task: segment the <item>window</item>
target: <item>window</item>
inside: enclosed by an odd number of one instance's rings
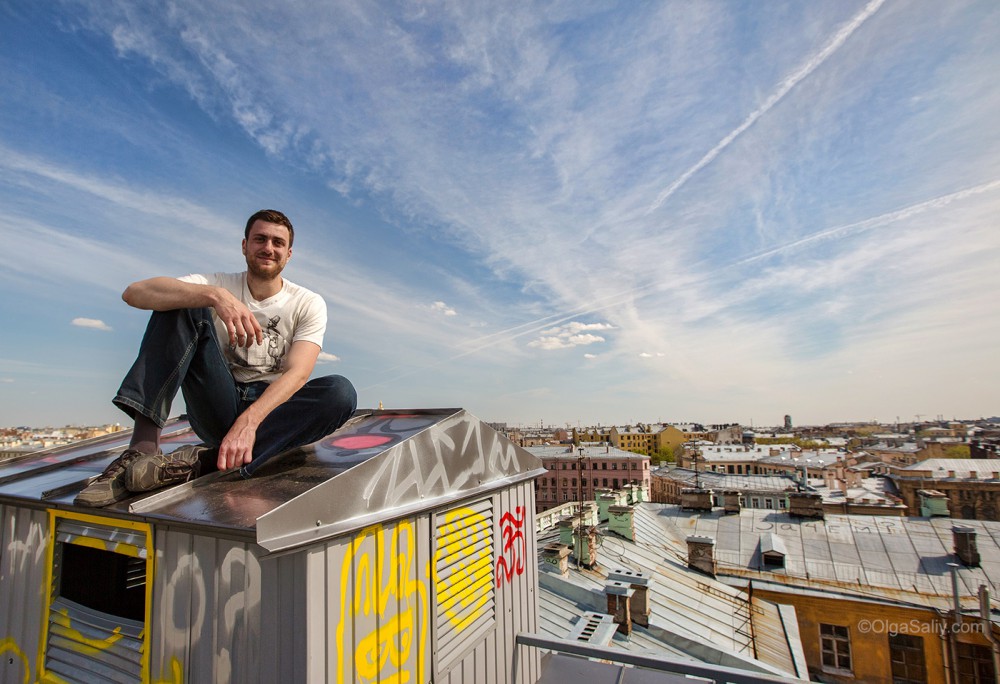
[[[924,654],[923,638],[919,636],[904,634],[889,635],[890,659],[894,684],[926,684],[927,677]]]
[[[824,670],[828,670],[844,672],[851,672],[852,668],[849,631],[849,627],[836,625],[820,624],[822,666]]]
[[[994,670],[992,655],[989,647],[959,642],[957,646],[958,681],[964,684],[981,684],[992,683],[996,681],[996,674]]]

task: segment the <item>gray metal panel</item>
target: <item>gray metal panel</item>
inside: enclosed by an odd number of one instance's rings
[[[305,672],[307,639],[305,627],[307,600],[306,566],[307,554],[303,552],[298,554],[261,559],[260,605],[260,683],[265,684],[272,682],[308,682]]]
[[[37,681],[36,665],[44,606],[45,564],[49,533],[48,528],[48,517],[45,511],[0,504],[0,642],[3,646],[0,662],[0,682]]]
[[[309,643],[307,681],[386,681],[398,675],[399,681],[426,682],[430,680],[431,607],[427,604],[433,598],[428,553],[420,548],[431,538],[427,516],[371,526],[348,537],[342,537],[310,550],[307,559],[308,610],[307,633],[302,637]],[[393,650],[393,657],[387,659],[379,657],[387,648]]]
[[[257,520],[258,543],[272,552],[333,537],[385,519],[390,510],[402,516],[496,489],[544,472],[538,459],[464,410],[455,410],[450,416],[421,416],[427,424],[426,428],[386,444],[383,452],[317,484],[294,498],[262,515]],[[394,433],[384,432],[386,440]]]
[[[509,681],[514,660],[514,639],[519,632],[536,632],[540,627],[537,592],[538,572],[536,540],[533,530],[534,493],[532,483],[526,482],[499,491],[491,497],[493,515],[492,536],[494,551],[493,569],[494,607],[494,620],[481,622],[480,627],[469,626],[467,639],[458,642],[456,655],[451,658],[438,658],[434,681],[455,684],[504,684]],[[519,663],[519,681],[530,682],[537,680],[540,669],[538,653],[523,651]],[[443,622],[446,633],[450,624],[446,618]],[[435,640],[440,643],[442,635],[435,633]],[[475,509],[478,499],[467,505]]]
[[[155,535],[157,562],[153,593],[151,656],[150,672],[153,680],[172,679],[178,672],[188,681],[207,680],[253,682],[260,681],[260,646],[259,639],[261,575],[258,551],[250,544],[172,530],[157,529]]]

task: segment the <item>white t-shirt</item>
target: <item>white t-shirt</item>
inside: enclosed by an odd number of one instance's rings
[[[272,297],[259,301],[253,299],[246,282],[246,272],[236,273],[193,274],[177,278],[183,282],[220,286],[226,289],[247,306],[262,328],[264,337],[262,344],[253,343],[248,347],[234,347],[229,345],[229,334],[225,326],[213,312],[218,340],[235,380],[239,382],[272,381],[280,377],[283,360],[294,341],[305,340],[322,347],[327,320],[327,308],[321,296],[283,278],[283,288]]]

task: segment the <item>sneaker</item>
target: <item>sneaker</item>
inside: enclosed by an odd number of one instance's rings
[[[133,449],[127,449],[117,458],[109,464],[100,476],[99,476],[79,493],[73,502],[77,505],[92,507],[103,507],[129,497],[130,493],[125,484],[125,474],[129,466],[138,459],[147,455]]]
[[[124,485],[130,492],[144,492],[160,488],[175,483],[184,482],[197,477],[201,471],[199,455],[208,448],[201,445],[185,445],[168,454],[160,453],[142,456],[132,461],[125,472]]]

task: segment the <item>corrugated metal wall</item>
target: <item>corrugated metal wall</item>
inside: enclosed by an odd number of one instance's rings
[[[538,632],[538,568],[534,526],[534,495],[533,480],[495,493],[492,497],[494,516],[494,553],[495,623],[491,632],[465,647],[473,646],[463,657],[445,670],[437,672],[434,680],[436,684],[508,684],[513,661],[514,639],[519,632]],[[538,679],[540,672],[537,649],[524,649],[520,655],[519,683],[530,684]]]
[[[533,525],[534,495],[531,481],[503,491],[461,503],[430,514],[385,523],[305,551],[307,660],[305,680],[296,675],[287,681],[361,682],[397,681],[488,684],[509,682],[515,637],[520,631],[537,632],[537,559]],[[530,651],[521,654],[520,682],[535,682],[539,673],[537,655]],[[278,619],[291,625],[297,621],[284,614]]]
[[[401,681],[481,684],[508,683],[515,637],[520,631],[537,632],[537,555],[533,527],[534,494],[531,481],[431,513],[373,526],[358,533],[288,555],[264,559],[257,544],[162,527],[154,528],[155,576],[151,600],[150,681],[317,682],[377,682],[399,673]],[[5,505],[0,507],[3,524],[0,541],[0,682],[34,681],[42,617],[48,523],[47,512]],[[537,656],[531,650],[521,653],[519,682],[533,683],[539,675]]]
[[[159,528],[155,532],[156,565],[153,598],[150,674],[153,681],[198,681],[266,683],[280,680],[264,677],[261,665],[261,578],[260,549],[254,544]]]
[[[0,606],[0,682],[36,682],[36,663],[38,655],[42,616],[44,609],[44,586],[46,555],[48,540],[48,516],[47,511],[0,504]]]

